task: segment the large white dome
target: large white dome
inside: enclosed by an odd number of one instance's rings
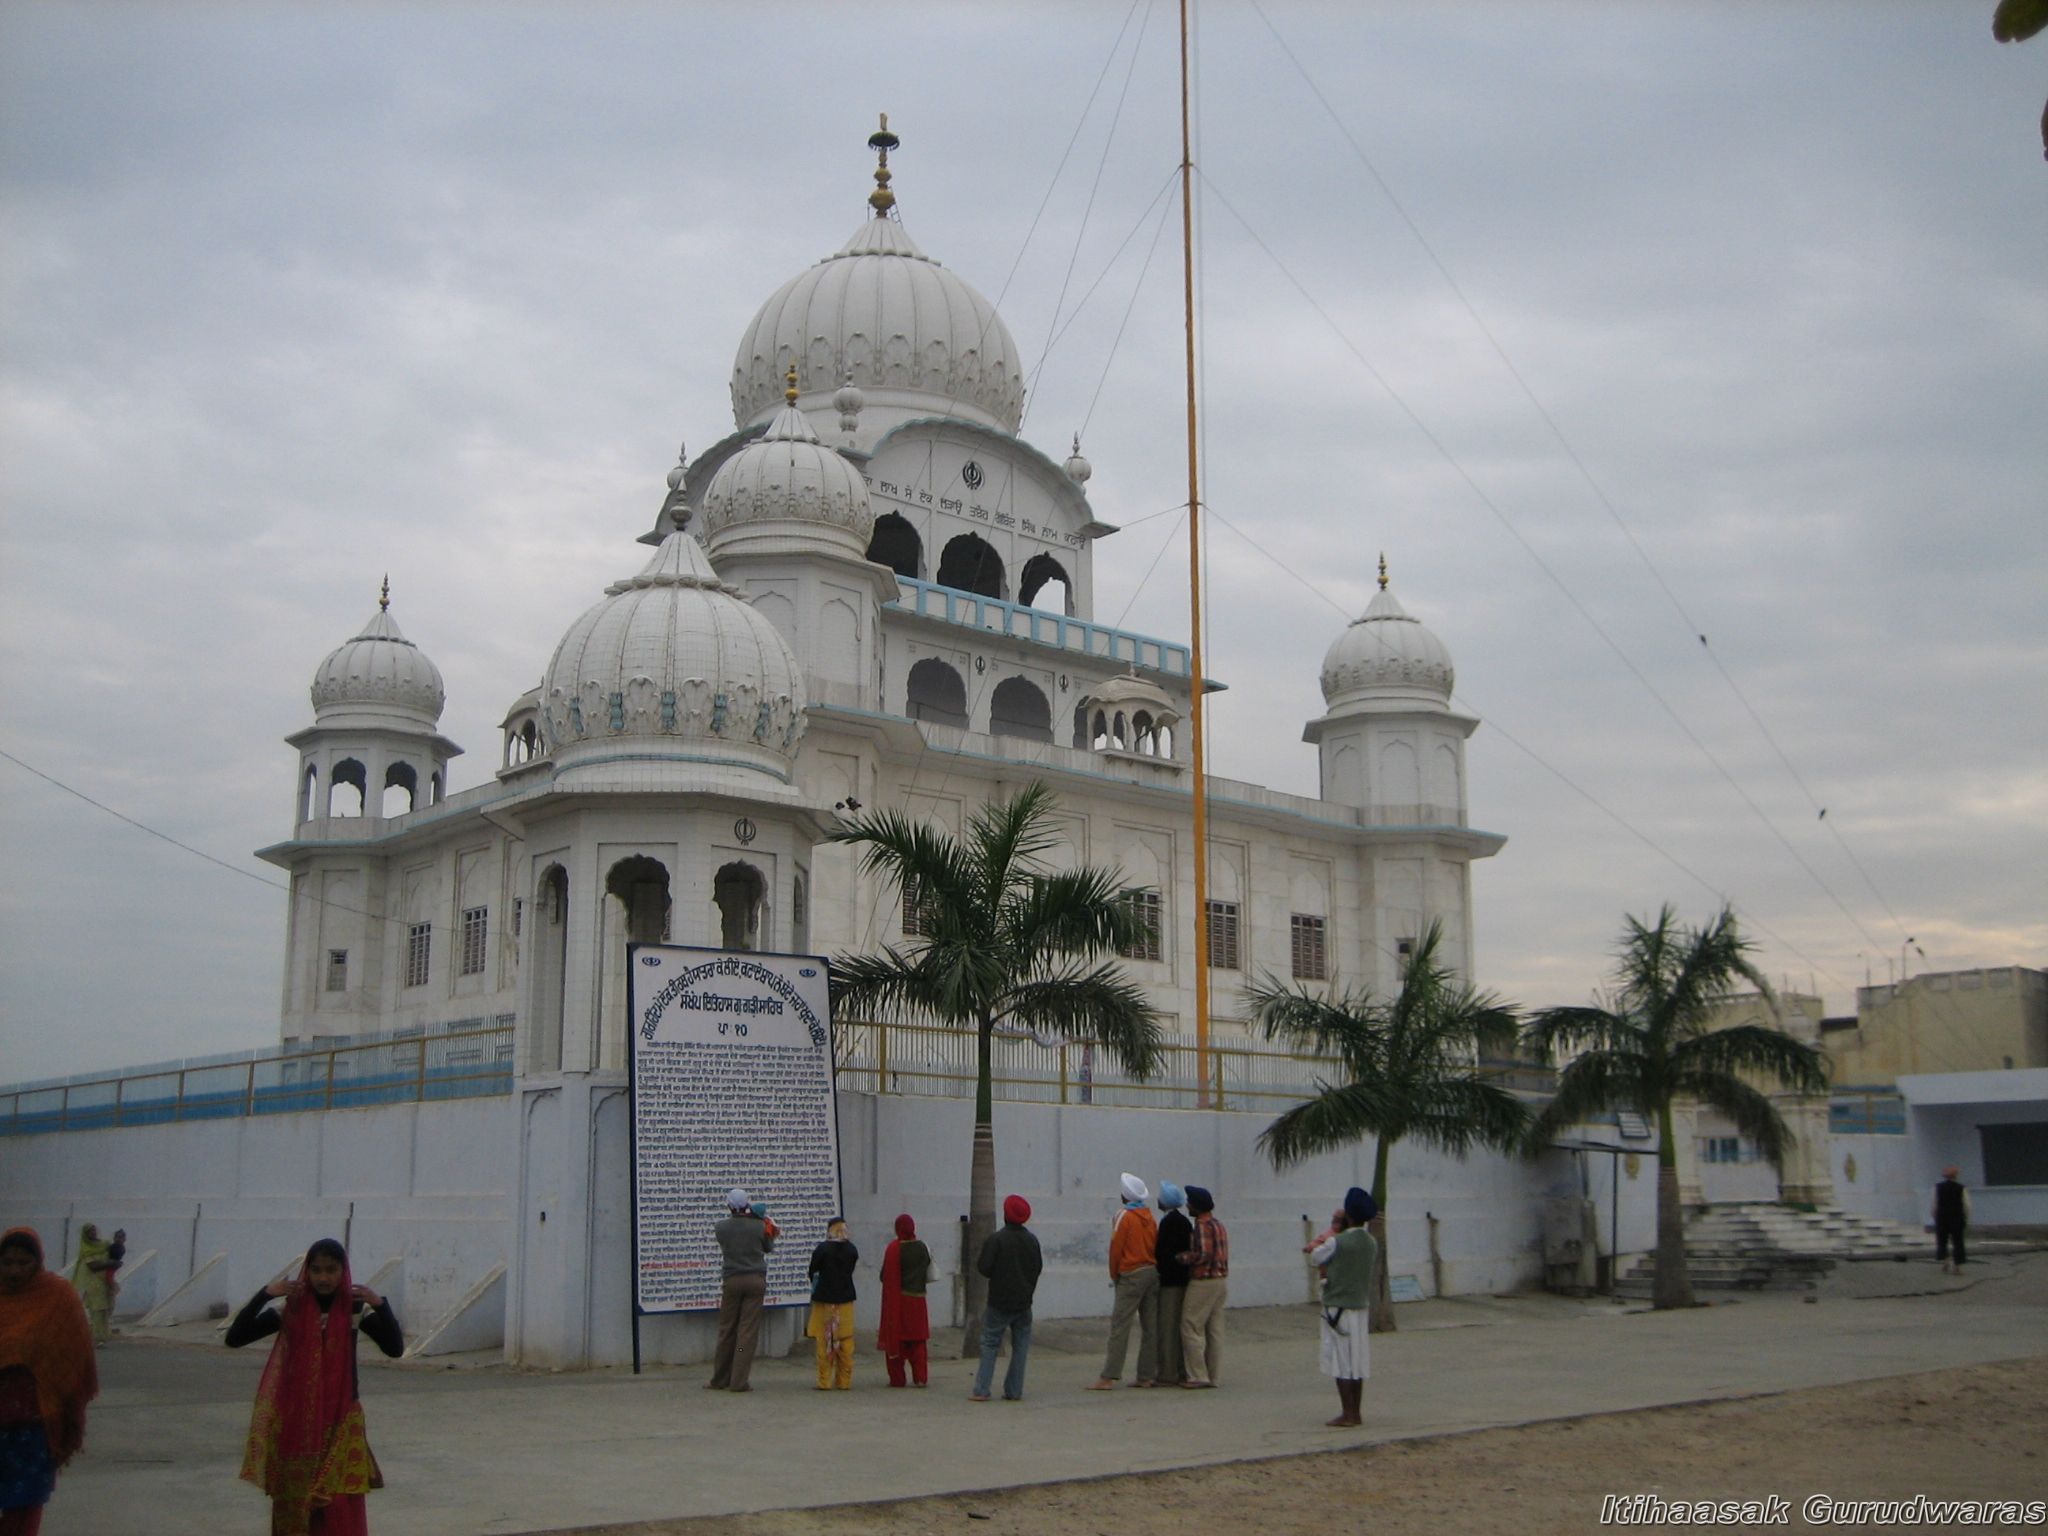
[[[759,769],[786,780],[805,724],[803,678],[795,656],[771,623],[716,575],[694,537],[680,529],[670,534],[642,572],[607,589],[607,596],[570,625],[549,663],[541,689],[542,724],[560,775],[572,772],[579,762],[660,759]]]
[[[957,416],[1015,433],[1021,423],[1024,389],[1018,346],[993,306],[967,282],[924,254],[897,220],[878,210],[835,254],[789,280],[764,303],[739,343],[731,382],[735,421],[741,430],[765,419],[781,404],[786,370],[795,363],[806,409],[837,414],[832,397],[850,379],[862,392],[864,410],[900,421],[919,416]]]
[[[822,444],[793,400],[780,412],[762,437],[746,445],[721,465],[704,493],[696,524],[710,553],[721,555],[749,544],[781,546],[793,539],[808,545],[829,544],[856,558],[864,558],[873,533],[874,518],[864,478],[842,454]]]
[[[1333,712],[1347,705],[1376,703],[1446,709],[1456,678],[1450,654],[1443,642],[1404,609],[1384,585],[1363,614],[1338,636],[1325,655],[1320,680],[1326,703]]]
[[[416,729],[435,727],[445,704],[444,680],[431,660],[403,634],[389,612],[388,582],[378,608],[358,634],[339,646],[319,664],[310,690],[317,724],[328,726]]]

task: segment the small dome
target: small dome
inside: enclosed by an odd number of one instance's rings
[[[330,653],[318,667],[310,691],[318,725],[432,730],[436,726],[445,704],[444,681],[434,664],[414,643],[405,638],[389,611],[389,584],[387,580],[377,610],[358,634]]]
[[[959,416],[1015,433],[1021,424],[1024,384],[1018,346],[992,304],[964,280],[922,253],[900,222],[879,212],[862,225],[838,252],[789,280],[763,304],[738,345],[731,384],[735,423],[744,430],[780,405],[785,371],[794,362],[810,385],[805,396],[817,410],[834,407],[834,392],[848,383],[862,390],[867,408],[894,407],[892,423],[918,416]]]
[[[777,415],[764,436],[746,445],[721,465],[704,493],[696,521],[709,552],[723,553],[758,535],[834,544],[856,558],[864,558],[873,532],[874,518],[863,476],[841,453],[821,443],[803,413],[790,403]]]
[[[1324,657],[1320,681],[1327,705],[1333,711],[1349,703],[1390,702],[1445,709],[1453,689],[1455,674],[1449,650],[1427,627],[1407,613],[1386,587],[1383,573],[1382,586],[1363,615],[1340,634]]]
[[[1092,465],[1081,453],[1078,434],[1073,438],[1073,453],[1063,466],[1064,472],[1078,485],[1085,485],[1092,475]]]
[[[758,769],[786,779],[805,725],[802,674],[795,656],[771,623],[715,574],[694,536],[672,531],[642,572],[607,589],[607,596],[573,623],[554,652],[542,684],[540,701],[545,738],[563,774],[582,759],[663,757]]]
[[[1180,717],[1178,708],[1167,694],[1156,685],[1132,672],[1114,677],[1091,688],[1083,698],[1083,705],[1090,709],[1145,711],[1157,722],[1164,724],[1177,723]]]

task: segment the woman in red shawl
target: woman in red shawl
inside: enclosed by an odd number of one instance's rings
[[[59,1470],[83,1444],[86,1406],[98,1392],[92,1335],[78,1292],[62,1278],[45,1270],[42,1244],[33,1229],[13,1228],[0,1235],[0,1536],[35,1536]]]
[[[368,1443],[357,1383],[354,1313],[362,1311],[361,1329],[391,1358],[403,1353],[403,1335],[387,1299],[351,1281],[345,1249],[331,1238],[314,1242],[295,1281],[274,1281],[255,1294],[231,1323],[224,1342],[235,1348],[273,1334],[278,1337],[260,1380],[241,1475],[272,1497],[272,1536],[367,1536],[365,1493],[383,1483]],[[271,1301],[283,1298],[282,1311],[269,1310]]]
[[[905,1363],[917,1388],[928,1385],[927,1342],[930,1336],[926,1296],[931,1267],[930,1249],[917,1238],[912,1217],[904,1213],[895,1219],[896,1238],[886,1247],[881,1270],[882,1288],[881,1313],[878,1343],[885,1357],[890,1387],[906,1386]]]

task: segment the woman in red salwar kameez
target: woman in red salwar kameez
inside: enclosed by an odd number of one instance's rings
[[[351,1281],[345,1249],[329,1238],[314,1242],[295,1281],[274,1281],[256,1294],[232,1322],[224,1342],[236,1348],[273,1333],[277,1337],[258,1388],[241,1476],[271,1496],[273,1536],[367,1536],[365,1493],[384,1484],[368,1442],[359,1396],[355,1352],[355,1311],[362,1309],[362,1330],[390,1357],[403,1353],[403,1336],[388,1300]],[[268,1309],[277,1298],[285,1300],[281,1312]]]
[[[906,1386],[906,1364],[917,1388],[928,1385],[927,1343],[930,1334],[926,1296],[932,1257],[926,1244],[917,1239],[912,1216],[902,1213],[895,1220],[896,1237],[885,1249],[881,1272],[882,1286],[881,1315],[878,1343],[885,1357],[890,1387]]]

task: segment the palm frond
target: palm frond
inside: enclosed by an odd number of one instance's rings
[[[1419,1093],[1402,1133],[1460,1158],[1476,1146],[1488,1146],[1507,1152],[1520,1146],[1530,1116],[1524,1104],[1512,1093],[1492,1083],[1469,1077],[1441,1079]]]
[[[1823,1093],[1828,1085],[1828,1069],[1823,1053],[1777,1029],[1758,1025],[1741,1025],[1700,1035],[1684,1042],[1672,1055],[1677,1070],[1755,1075],[1805,1094]]]
[[[1542,1009],[1529,1019],[1522,1032],[1522,1048],[1540,1062],[1555,1063],[1561,1057],[1587,1051],[1629,1055],[1646,1055],[1646,1044],[1641,1027],[1632,1019],[1598,1006],[1565,1006]]]
[[[1260,1135],[1257,1143],[1278,1169],[1284,1169],[1317,1154],[1349,1146],[1369,1135],[1376,1135],[1398,1119],[1399,1106],[1391,1102],[1379,1083],[1350,1082],[1337,1085],[1319,1084],[1320,1093],[1284,1111]]]
[[[1024,982],[1012,989],[997,1017],[1037,1032],[1096,1041],[1137,1078],[1147,1078],[1158,1069],[1162,1054],[1161,1017],[1141,988],[1127,979],[1113,962],[1085,968],[1075,961],[1047,974]]]
[[[1611,1109],[1627,1108],[1648,1115],[1657,1113],[1655,1085],[1645,1080],[1645,1063],[1640,1057],[1604,1052],[1589,1052],[1576,1058],[1560,1071],[1554,1095],[1530,1121],[1524,1143],[1531,1153],[1542,1150],[1561,1131]]]
[[[1780,1169],[1791,1144],[1791,1131],[1768,1097],[1750,1085],[1725,1072],[1695,1069],[1680,1076],[1680,1089],[1725,1116],[1741,1134],[1753,1142],[1766,1160]]]
[[[1009,946],[1024,953],[1044,949],[1058,953],[1092,957],[1137,946],[1148,934],[1148,926],[1125,899],[1121,874],[1112,870],[1092,867],[1029,877],[1005,902],[999,922]]]
[[[1338,1057],[1345,1063],[1349,1076],[1361,1077],[1380,1068],[1384,1051],[1381,1035],[1382,1014],[1365,990],[1348,990],[1336,996],[1322,996],[1307,986],[1286,987],[1270,974],[1245,992],[1247,1022],[1269,1041],[1284,1042],[1314,1054]]]

